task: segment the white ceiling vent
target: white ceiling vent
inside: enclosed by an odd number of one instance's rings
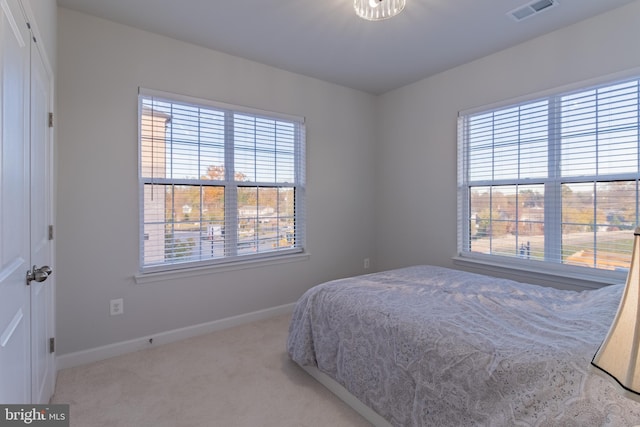
[[[534,0],[525,5],[511,11],[506,14],[508,15],[516,21],[521,21],[525,19],[533,16],[541,12],[549,9],[558,5],[558,0]]]

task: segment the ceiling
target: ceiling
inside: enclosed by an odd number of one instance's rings
[[[351,0],[107,0],[57,0],[58,5],[279,68],[375,94],[380,94],[514,45],[543,34],[638,0],[558,0],[558,5],[517,23],[507,13],[526,4],[529,0],[407,0],[407,7],[399,16],[383,21],[371,22],[360,19],[354,13]]]

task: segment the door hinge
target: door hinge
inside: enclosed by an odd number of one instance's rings
[[[54,353],[55,351],[55,338],[53,337],[49,339],[49,351],[50,353]]]
[[[53,126],[53,124],[54,116],[52,112],[49,112],[48,115],[48,125],[51,129]]]
[[[54,230],[53,225],[49,225],[48,228],[48,240],[53,240],[54,236]]]

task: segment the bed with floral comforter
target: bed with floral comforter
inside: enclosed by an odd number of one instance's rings
[[[590,361],[606,334],[615,314],[623,289],[621,284],[583,292],[565,291],[433,266],[417,266],[327,282],[308,290],[296,304],[290,327],[287,348],[291,359],[302,366],[314,366],[348,390],[351,394],[395,426],[580,426],[633,426],[640,423],[640,404],[621,396],[610,383],[590,369]]]

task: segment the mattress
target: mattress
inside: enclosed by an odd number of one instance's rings
[[[619,304],[623,286],[617,285],[582,292],[566,291],[433,266],[416,266],[337,280],[318,285],[305,293],[296,304],[289,330],[287,349],[291,359],[300,365],[314,367],[335,381],[394,426],[626,426],[640,425],[640,404],[619,394],[613,385],[590,368],[590,361],[606,334]]]

